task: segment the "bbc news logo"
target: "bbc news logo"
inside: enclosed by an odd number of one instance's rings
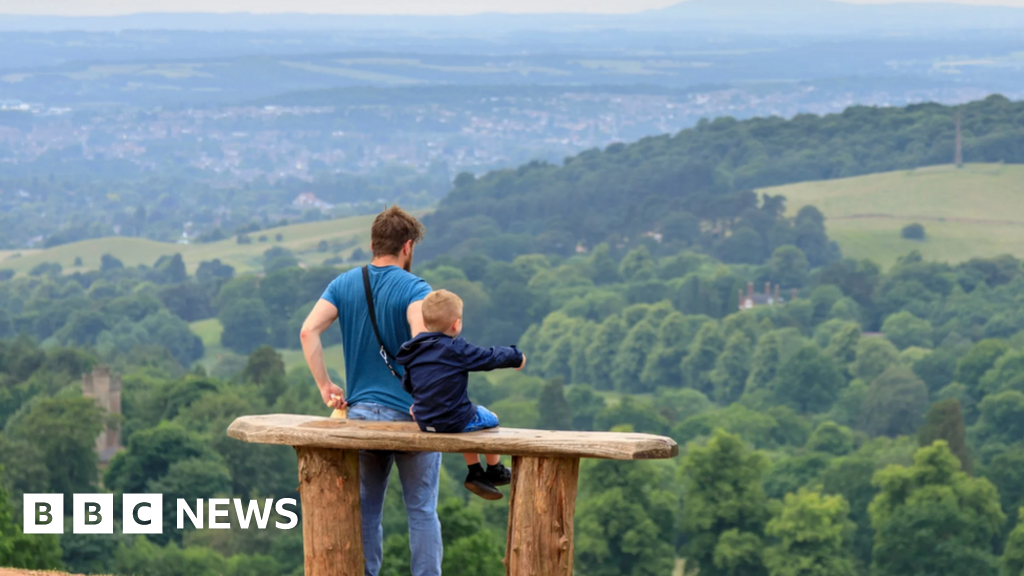
[[[244,505],[242,499],[212,498],[207,501],[204,514],[204,499],[197,499],[194,509],[184,498],[176,500],[176,529],[185,530],[186,519],[196,529],[229,529],[233,526],[229,519],[233,510],[240,528],[248,530],[252,523],[260,530],[268,528],[272,510],[288,522],[274,521],[274,527],[289,531],[298,525],[298,515],[291,509],[298,505],[293,497],[279,500],[266,499],[260,509],[260,502],[253,500]],[[72,533],[77,534],[114,534],[114,494],[73,494]],[[127,534],[161,534],[163,530],[163,494],[122,494],[122,533]],[[60,494],[24,494],[24,520],[23,533],[28,534],[64,534],[64,496]]]

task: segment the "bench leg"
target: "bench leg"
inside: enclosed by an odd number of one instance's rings
[[[364,557],[362,547],[359,468],[358,451],[297,447],[302,514],[305,576],[364,576]]]
[[[505,560],[507,576],[571,576],[573,572],[573,523],[579,466],[578,458],[513,457],[511,495],[509,513],[507,548]]]

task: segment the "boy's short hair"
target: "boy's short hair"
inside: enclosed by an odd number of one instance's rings
[[[458,319],[462,318],[463,302],[456,294],[443,289],[429,293],[424,300],[422,307],[422,314],[426,328],[432,332],[442,332],[446,330]]]
[[[414,217],[394,204],[376,216],[371,228],[371,244],[374,257],[387,256],[395,256],[400,253],[404,244],[411,239],[414,245],[423,239],[425,230],[422,224]]]

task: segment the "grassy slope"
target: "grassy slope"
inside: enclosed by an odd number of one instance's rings
[[[829,236],[839,242],[845,256],[871,259],[887,267],[912,250],[918,250],[927,258],[955,263],[972,258],[1008,254],[1024,258],[1024,165],[969,165],[960,171],[948,166],[871,175],[839,180],[813,182],[763,189],[758,192],[786,195],[789,213],[794,214],[803,206],[813,203],[826,215]],[[900,237],[901,228],[910,222],[920,222],[926,228],[927,238],[924,242],[905,240]]]
[[[246,245],[238,245],[234,237],[214,243],[185,245],[159,242],[140,238],[110,237],[83,241],[42,250],[0,251],[0,268],[9,268],[19,272],[27,272],[42,262],[59,262],[66,272],[99,268],[101,255],[109,253],[122,260],[125,265],[152,264],[161,256],[181,253],[190,273],[194,272],[200,262],[217,258],[241,272],[261,270],[261,255],[272,246],[281,246],[293,251],[306,265],[319,265],[333,254],[316,252],[319,241],[347,240],[355,237],[364,250],[368,250],[370,225],[374,216],[361,216],[342,219],[291,225],[250,234],[254,243]],[[82,258],[83,266],[79,268],[72,266],[76,257]],[[255,240],[261,235],[266,235],[269,241],[260,243]],[[284,237],[280,243],[273,240],[279,233]],[[346,257],[356,246],[352,246],[343,252]],[[21,257],[13,257],[20,252]]]

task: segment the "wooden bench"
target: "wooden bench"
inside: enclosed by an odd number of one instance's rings
[[[358,449],[376,450],[493,453],[513,456],[505,574],[512,576],[570,576],[573,571],[573,520],[580,458],[631,460],[672,458],[678,454],[678,445],[669,438],[644,434],[600,432],[562,432],[501,428],[462,434],[435,434],[421,432],[413,422],[374,422],[279,414],[239,417],[228,429],[229,436],[246,442],[294,446],[298,456],[306,576],[362,576],[364,572],[360,512]]]

